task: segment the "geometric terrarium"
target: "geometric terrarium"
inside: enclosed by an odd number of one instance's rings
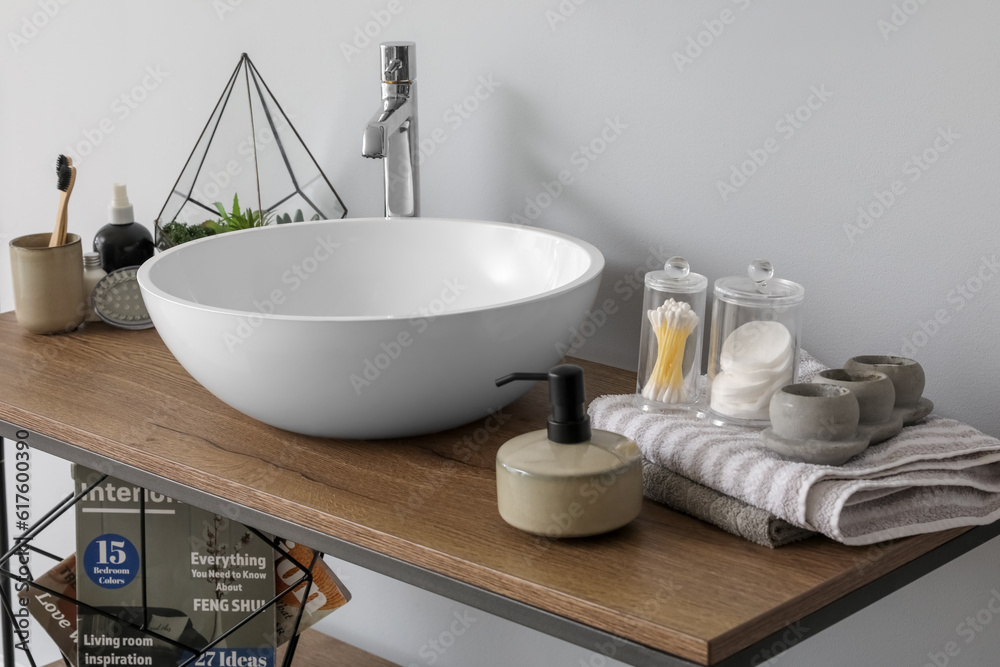
[[[156,244],[162,250],[188,239],[250,226],[306,220],[335,219],[346,217],[347,208],[245,52],[228,81],[156,220]],[[219,205],[229,213],[237,196],[242,214],[232,221],[220,215]]]

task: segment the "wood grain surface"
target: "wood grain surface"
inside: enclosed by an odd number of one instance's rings
[[[492,418],[437,435],[389,441],[348,441],[301,436],[267,426],[230,409],[195,382],[177,363],[154,330],[131,332],[93,323],[73,334],[48,337],[24,333],[10,313],[0,316],[0,418],[144,470],[629,639],[702,664],[713,664],[957,536],[963,529],[919,536],[867,548],[845,546],[820,537],[772,551],[733,536],[707,524],[646,500],[639,519],[610,535],[572,540],[551,540],[522,533],[502,522],[496,508],[494,461],[497,448],[512,436],[544,427],[548,411],[546,387],[540,386]],[[588,396],[634,392],[634,373],[580,361],[585,370]]]

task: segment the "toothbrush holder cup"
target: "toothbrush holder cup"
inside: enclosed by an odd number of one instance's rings
[[[83,280],[82,246],[80,235],[67,233],[65,245],[48,248],[51,232],[20,236],[9,243],[16,317],[19,324],[30,332],[38,334],[55,334],[73,331],[83,322],[86,311]]]

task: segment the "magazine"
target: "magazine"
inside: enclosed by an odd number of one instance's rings
[[[77,611],[79,667],[121,665],[179,665],[214,641],[214,646],[194,663],[200,667],[274,667],[277,634],[273,604],[230,633],[231,629],[275,597],[276,584],[273,548],[242,524],[109,476],[77,503],[77,597],[82,604]],[[74,467],[75,488],[81,492],[101,474],[79,465]],[[147,627],[148,633],[123,624],[122,620]],[[139,515],[141,504],[145,512],[145,535]]]

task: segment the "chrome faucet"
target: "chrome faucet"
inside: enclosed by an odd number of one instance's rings
[[[362,153],[364,157],[384,159],[385,191],[385,217],[415,217],[419,215],[418,125],[415,74],[415,44],[411,42],[385,42],[380,45],[382,73],[382,108],[376,112],[364,130]]]

